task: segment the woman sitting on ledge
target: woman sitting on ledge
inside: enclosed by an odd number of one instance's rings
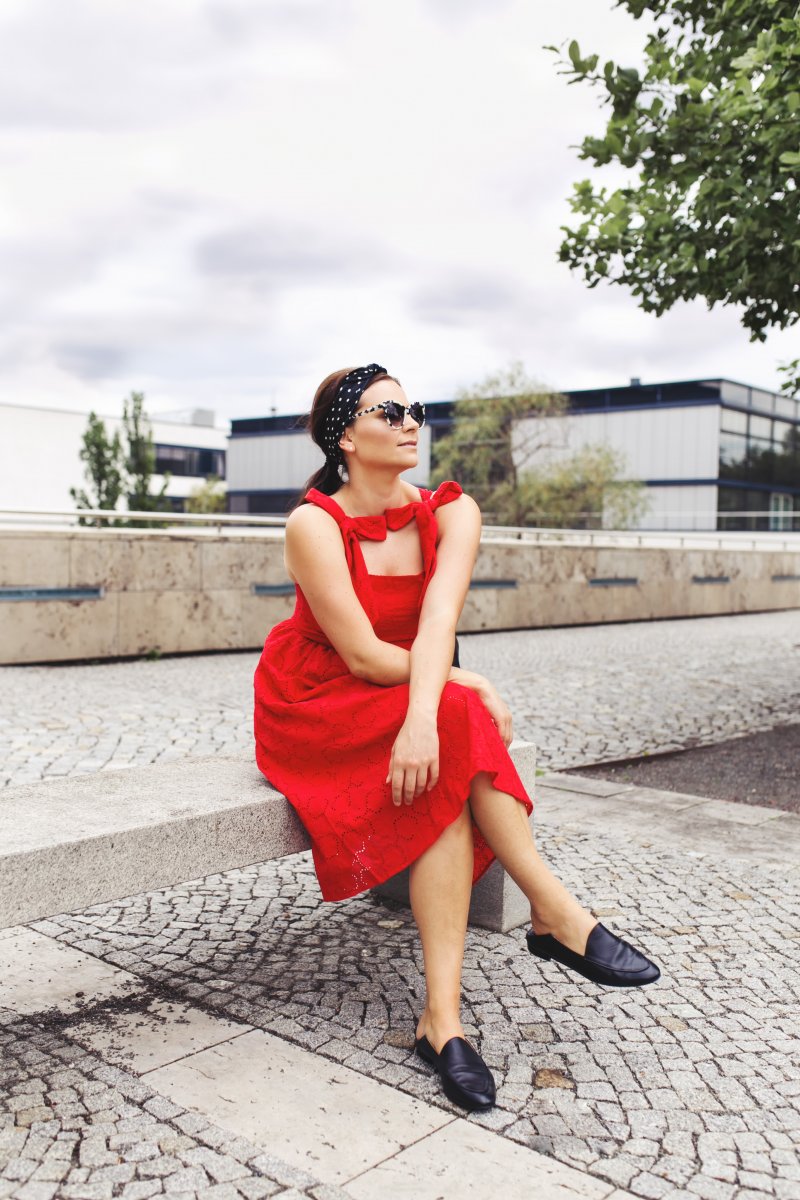
[[[642,953],[610,932],[577,902],[540,859],[528,823],[532,806],[509,755],[513,719],[489,680],[454,665],[455,634],[479,546],[481,519],[477,504],[452,481],[432,492],[410,485],[401,475],[417,464],[419,431],[426,417],[423,404],[409,403],[399,383],[377,364],[330,374],[317,390],[309,420],[310,432],[326,458],[286,525],[285,562],[298,591],[294,615],[270,631],[255,677],[255,726],[258,767],[294,806],[310,836],[323,899],[336,901],[369,890],[410,865],[410,899],[423,950],[428,1001],[416,1028],[416,1052],[437,1070],[447,1097],[470,1111],[490,1108],[495,1100],[494,1079],[478,1053],[464,1038],[460,1017],[461,972],[471,888],[496,857],[530,900],[532,927],[526,936],[530,953],[559,961],[598,983],[634,987],[657,980],[660,971]]]

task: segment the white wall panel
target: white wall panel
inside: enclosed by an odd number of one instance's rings
[[[522,466],[525,443],[550,441],[553,445],[537,451],[528,465],[544,465],[561,459],[588,445],[604,442],[624,454],[627,465],[624,475],[632,479],[684,479],[717,477],[719,448],[719,406],[709,405],[593,412],[552,419],[532,418],[519,422],[515,432],[516,460]]]
[[[713,486],[697,485],[668,487],[648,487],[646,492],[651,506],[636,527],[645,530],[715,530],[716,526],[717,489]]]

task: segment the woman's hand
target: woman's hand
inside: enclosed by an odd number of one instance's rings
[[[435,716],[413,716],[409,714],[399,732],[392,749],[386,782],[391,784],[393,802],[397,807],[403,802],[410,805],[415,797],[421,794],[423,790],[430,790],[438,783],[439,771],[439,739]]]
[[[504,745],[508,748],[513,738],[512,716],[508,707],[491,684],[485,681],[486,686],[479,691],[479,695],[497,728]]]
[[[476,692],[489,712],[507,749],[513,739],[513,729],[511,712],[494,687],[487,679],[477,673],[454,667],[449,671],[449,681],[465,686]]]

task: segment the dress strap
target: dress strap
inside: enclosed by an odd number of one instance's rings
[[[434,510],[458,498],[462,493],[462,489],[460,485],[454,481],[444,481],[437,488],[435,492],[429,492],[425,498],[429,501],[430,507]],[[421,491],[428,489],[420,489]]]
[[[305,499],[328,512],[337,522],[341,527],[348,519],[347,515],[338,503],[330,496],[312,487],[306,494]]]

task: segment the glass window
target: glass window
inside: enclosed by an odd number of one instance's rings
[[[743,488],[721,486],[718,490],[718,529],[723,530],[765,530],[769,528],[768,500],[769,493],[748,490]]]
[[[793,523],[793,499],[791,495],[782,493],[771,493],[770,498],[770,530],[788,531],[792,529]]]
[[[736,410],[727,408],[721,408],[721,429],[727,432],[745,434],[747,431],[747,413]]]
[[[745,436],[737,434],[720,434],[720,465],[731,465],[744,463],[747,457],[747,440]]]
[[[166,472],[176,476],[201,476],[216,475],[222,480],[225,476],[225,451],[217,449],[156,445],[156,472],[162,474]]]
[[[751,437],[760,438],[768,440],[772,439],[772,432],[773,422],[768,418],[751,414],[749,418],[749,432]]]
[[[788,418],[797,420],[800,416],[800,402],[797,398],[786,396],[777,396],[776,399],[775,411],[779,414]]]
[[[750,390],[747,386],[738,384],[726,380],[722,381],[721,394],[721,398],[726,401],[745,406],[749,406],[749,394]]]
[[[775,403],[775,394],[755,388],[751,390],[751,407],[770,413],[774,411]]]

